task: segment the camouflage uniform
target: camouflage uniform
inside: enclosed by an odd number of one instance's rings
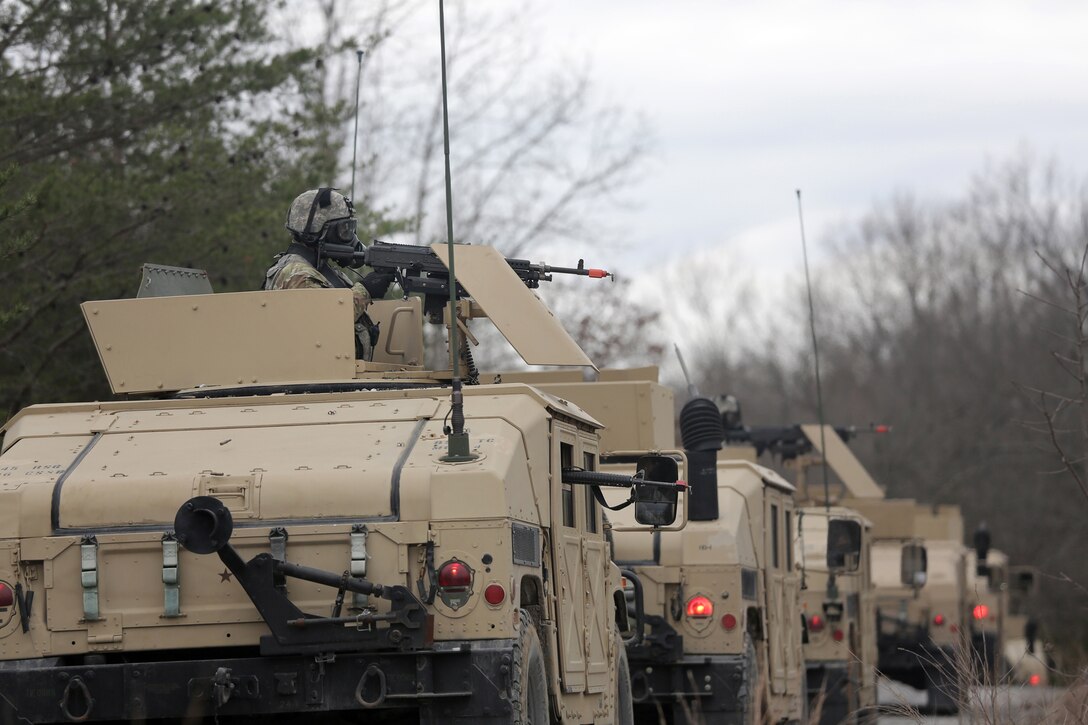
[[[267,271],[263,289],[269,290],[320,288],[350,288],[353,294],[357,358],[370,361],[373,356],[372,323],[365,313],[371,301],[370,294],[361,283],[352,279],[338,264],[325,260],[318,269],[312,262],[313,250],[296,243],[291,245],[286,252],[279,256],[275,264]]]

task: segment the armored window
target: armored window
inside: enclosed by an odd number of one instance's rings
[[[590,533],[598,533],[598,514],[597,501],[594,494],[594,487],[590,486],[584,486],[586,509],[586,531]],[[590,471],[596,470],[596,457],[594,453],[585,452],[583,456],[584,460],[583,466],[585,470]]]
[[[575,527],[575,500],[574,496],[573,485],[568,483],[563,483],[561,491],[562,525],[571,528]],[[560,443],[560,448],[561,468],[568,468],[572,467],[574,449],[572,444],[566,443]]]
[[[771,506],[771,551],[772,565],[775,569],[780,567],[779,546],[779,507],[773,503]]]

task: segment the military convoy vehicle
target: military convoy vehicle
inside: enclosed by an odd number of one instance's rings
[[[851,500],[846,503],[864,514],[874,524],[873,565],[878,627],[878,669],[884,675],[927,693],[926,710],[940,712],[953,712],[957,709],[962,687],[966,684],[962,677],[969,632],[966,592],[966,549],[962,543],[962,518],[956,506],[922,506],[910,499],[890,499],[882,501]]]
[[[998,550],[990,548],[990,536],[985,527],[981,527],[974,534],[975,549],[968,549],[965,562],[967,583],[966,588],[967,608],[970,613],[970,638],[973,663],[981,682],[990,684],[1002,682],[1008,672],[1004,657],[1007,638],[1009,599],[1008,576],[1009,563],[1007,555]]]
[[[877,650],[875,604],[873,587],[869,521],[852,509],[839,506],[805,506],[798,511],[797,557],[802,567],[801,606],[806,625],[804,649],[810,705],[813,715],[819,714],[819,722],[828,725],[851,722],[865,722],[875,717],[877,701],[876,672]]]
[[[755,454],[769,454],[793,476],[798,504],[797,559],[801,567],[801,603],[805,627],[804,657],[809,705],[813,720],[830,725],[847,722],[864,722],[875,716],[877,702],[876,671],[877,654],[876,615],[872,576],[871,523],[856,510],[828,502],[842,497],[845,491],[876,500],[884,494],[845,445],[856,429],[824,427],[804,425],[744,427],[738,402],[724,395],[721,404],[729,412],[726,436],[736,449],[746,443]],[[824,466],[836,474],[833,496],[829,479],[827,492],[810,475]]]
[[[614,534],[615,558],[625,569],[635,631],[627,638],[636,721],[730,723],[805,722],[806,710],[799,587],[800,582],[793,543],[797,527],[792,485],[777,473],[750,460],[752,451],[724,447],[720,412],[710,399],[694,398],[679,416],[691,490],[687,523],[682,531],[663,530],[649,537],[618,529]],[[603,371],[598,381],[585,383],[573,374],[501,374],[504,380],[532,380],[534,387],[575,403],[606,424],[601,440],[601,463],[609,471],[631,470],[631,449],[671,450],[675,445],[672,392],[658,383],[655,367],[628,371]],[[632,523],[626,509],[609,515],[616,524]]]
[[[1006,622],[1006,634],[1004,654],[1009,668],[1009,676],[1012,682],[1033,686],[1044,686],[1050,683],[1050,659],[1034,613],[1037,605],[1039,573],[1033,566],[1010,566],[1008,572],[1009,606]]]
[[[86,302],[83,310],[111,387],[121,400],[30,406],[5,424],[0,465],[0,722],[44,722],[259,717],[291,722],[332,714],[419,719],[423,722],[620,723],[631,721],[630,677],[620,630],[629,629],[619,570],[611,561],[598,489],[616,486],[632,504],[631,528],[662,531],[687,505],[677,466],[684,456],[632,451],[636,476],[600,473],[602,423],[578,405],[523,383],[465,386],[462,412],[468,455],[447,454],[445,418],[459,414],[450,397],[450,371],[424,370],[421,298],[377,302],[369,310],[382,329],[374,361],[355,360],[352,300],[349,290],[291,290],[224,294],[191,294]],[[488,315],[529,364],[592,365],[502,258],[488,247],[466,247],[458,253],[458,324]],[[722,633],[741,639],[763,612]]]

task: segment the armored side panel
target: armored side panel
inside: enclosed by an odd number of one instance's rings
[[[918,505],[911,499],[886,499],[882,500],[864,499],[846,499],[840,502],[842,506],[856,510],[872,522],[873,539],[878,540],[908,540],[916,537],[915,514]],[[898,578],[898,568],[892,573]]]
[[[539,298],[529,290],[501,255],[493,247],[460,245],[456,253],[456,275],[458,280],[528,365],[595,366]],[[440,259],[449,266],[447,245],[436,244],[431,246]]]
[[[353,312],[351,290],[303,289],[214,295],[194,295],[86,302],[81,306],[113,393],[125,394],[175,391],[205,385],[233,385],[300,380],[319,381],[351,379],[355,374]]]
[[[670,450],[676,447],[673,420],[673,395],[671,390],[655,382],[633,380],[627,381],[587,383],[559,383],[537,384],[537,388],[561,398],[573,401],[595,418],[606,422],[607,428],[601,432],[601,445],[603,451],[638,450]]]
[[[411,366],[421,366],[424,362],[424,353],[422,300],[419,296],[401,300],[382,300],[373,302],[368,308],[367,312],[373,322],[379,326],[380,333],[373,357],[373,362]]]
[[[935,506],[919,505],[915,520],[916,534],[919,538],[946,540],[964,542],[964,525],[961,510],[957,505],[945,505]]]
[[[605,369],[601,370],[598,379],[602,382],[629,381],[636,381],[659,382],[659,368],[656,366],[643,366],[645,367]]]
[[[137,297],[152,297],[205,294],[211,294],[213,290],[207,272],[203,270],[146,263],[142,267],[142,275]]]

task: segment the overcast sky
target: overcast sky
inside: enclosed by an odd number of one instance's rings
[[[858,219],[877,202],[903,190],[933,201],[963,194],[972,176],[1028,150],[1041,159],[1055,159],[1067,173],[1088,175],[1088,3],[1059,0],[823,0],[819,2],[775,2],[751,0],[485,0],[466,0],[468,14],[449,13],[447,22],[470,21],[477,12],[504,13],[525,4],[540,35],[534,40],[553,63],[588,63],[597,93],[647,118],[657,141],[643,179],[626,196],[631,208],[609,212],[608,227],[625,229],[630,244],[601,254],[586,250],[589,263],[620,269],[648,301],[660,297],[659,266],[708,270],[712,259],[771,299],[801,292],[803,282],[795,189],[803,189],[810,254],[818,268],[829,226]],[[437,1],[422,1],[413,17],[414,43],[381,51],[390,64],[436,51]],[[665,316],[669,338],[684,342],[690,324],[671,313]],[[302,2],[303,16],[294,24],[311,25],[312,3]],[[451,133],[458,144],[458,107],[451,103]],[[373,10],[368,0],[350,0],[350,12]],[[723,311],[703,306],[700,314],[718,320]],[[731,304],[723,294],[714,304]]]
[[[626,266],[637,272],[652,264],[664,241],[672,255],[722,250],[764,270],[786,263],[795,270],[800,256],[794,188],[803,189],[809,240],[818,256],[820,234],[827,224],[853,218],[900,189],[934,199],[959,193],[986,162],[1008,159],[1026,145],[1043,157],[1054,156],[1070,170],[1083,174],[1088,141],[1088,2],[939,2],[859,0],[828,2],[550,0],[537,6],[544,30],[542,45],[558,57],[589,57],[599,89],[646,114],[657,132],[657,154],[650,173],[632,195],[640,208],[625,215],[635,246],[623,256]]]

